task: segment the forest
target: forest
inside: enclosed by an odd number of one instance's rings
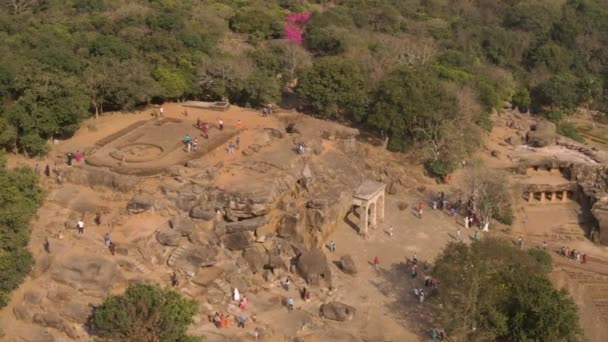
[[[46,153],[49,139],[69,137],[84,119],[98,116],[107,111],[126,111],[153,103],[191,99],[208,100],[226,99],[235,104],[255,108],[272,102],[358,127],[380,138],[387,138],[390,150],[415,151],[437,177],[450,172],[460,159],[479,145],[484,131],[491,128],[490,112],[508,103],[522,111],[544,116],[559,124],[579,106],[608,112],[608,0],[480,0],[466,1],[428,0],[2,0],[0,10],[0,132],[0,148],[33,156]]]

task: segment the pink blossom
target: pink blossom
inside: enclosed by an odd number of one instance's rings
[[[286,17],[286,23],[284,27],[286,39],[296,42],[298,44],[302,44],[303,36],[304,26],[311,16],[311,14],[307,12],[295,12],[297,13],[292,13]]]

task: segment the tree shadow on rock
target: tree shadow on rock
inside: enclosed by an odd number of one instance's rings
[[[369,282],[380,291],[385,297],[389,299],[387,306],[391,316],[398,321],[402,321],[407,322],[409,328],[423,340],[429,339],[431,329],[437,326],[434,319],[431,306],[432,304],[428,302],[420,303],[419,298],[414,295],[414,287],[423,288],[428,297],[432,295],[430,288],[424,287],[424,279],[425,271],[420,264],[419,273],[416,278],[412,278],[405,263],[394,263],[387,268],[382,267],[375,273],[378,275]]]

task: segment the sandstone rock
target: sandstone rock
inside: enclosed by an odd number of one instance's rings
[[[32,317],[32,315],[30,311],[25,305],[22,304],[18,304],[13,307],[13,313],[16,319],[24,321],[29,321]]]
[[[608,201],[597,201],[593,206],[591,212],[597,221],[598,222],[599,234],[598,239],[600,243],[604,245],[608,245]]]
[[[103,186],[123,192],[132,191],[140,180],[137,177],[122,175],[96,167],[82,166],[74,167],[64,169],[64,177],[72,183],[93,186]]]
[[[253,232],[245,231],[243,232],[239,232],[231,234],[227,234],[222,237],[222,242],[224,246],[230,250],[234,251],[239,250],[243,250],[250,246],[255,240]]]
[[[331,284],[331,273],[325,256],[320,249],[311,249],[313,250],[303,252],[298,259],[296,265],[298,272],[309,285],[319,285],[324,279],[326,283]]]
[[[27,304],[32,305],[39,305],[43,297],[41,293],[36,291],[30,290],[31,291],[27,291],[24,295],[24,300]]]
[[[76,229],[77,227],[77,220],[67,220],[66,222],[65,220],[64,227],[66,229]]]
[[[177,231],[183,236],[187,236],[191,235],[195,227],[195,225],[193,221],[188,217],[181,215],[172,218],[170,221],[171,228],[172,228]]]
[[[297,214],[285,214],[282,218],[280,222],[277,231],[278,235],[289,240],[293,239],[297,240],[301,240],[299,233],[298,227],[300,219],[300,215],[296,213]]]
[[[175,250],[167,262],[169,266],[175,269],[178,269],[190,275],[196,275],[202,267],[208,267],[217,263],[217,259],[219,252],[217,248],[213,246],[208,246],[191,245],[182,247]]]
[[[91,255],[71,255],[54,264],[51,269],[51,278],[55,281],[69,286],[77,290],[86,291],[101,295],[106,294],[116,279],[117,273],[117,264],[113,261],[99,256]]]
[[[54,336],[45,329],[37,327],[32,327],[18,337],[21,339],[18,341],[31,342],[53,342],[58,341]]]
[[[248,231],[254,231],[258,228],[266,224],[266,218],[262,216],[239,221],[227,223],[225,225],[226,233],[230,234],[239,232]]]
[[[247,262],[252,271],[256,273],[262,270],[268,261],[268,256],[265,250],[261,247],[251,247],[243,250],[243,257]]]
[[[267,132],[273,137],[276,138],[283,138],[284,134],[285,136],[285,131],[284,129],[280,129],[268,127],[263,130]]]
[[[32,321],[37,324],[46,327],[51,327],[56,329],[60,331],[64,331],[63,330],[64,323],[62,318],[58,314],[50,312],[51,313],[37,313],[33,315]]]
[[[168,226],[164,226],[156,233],[156,238],[162,245],[169,246],[178,246],[181,240],[182,234],[178,231],[173,229]]]
[[[282,257],[278,255],[274,254],[270,254],[268,260],[267,266],[274,270],[276,270],[280,269],[285,271],[289,270],[288,269],[287,265]]]
[[[351,321],[353,318],[357,310],[353,307],[340,302],[334,301],[329,303],[321,305],[320,309],[320,313],[321,317],[332,320],[343,322]]]
[[[540,121],[535,125],[534,130],[529,131],[527,134],[527,143],[535,147],[543,147],[555,144],[557,138],[556,127],[554,123],[547,121]]]
[[[391,181],[387,187],[387,193],[391,195],[395,195],[397,192],[397,186],[396,182],[392,181],[392,183]]]
[[[90,315],[91,315],[92,309],[90,306],[84,303],[72,302],[56,306],[58,312],[62,317],[66,319],[80,324],[84,324],[87,320]]]
[[[352,275],[354,275],[358,273],[358,271],[354,261],[350,255],[346,254],[347,255],[343,255],[340,259],[340,269],[346,273]]]
[[[147,211],[154,205],[154,199],[148,195],[144,195],[140,194],[135,196],[128,202],[127,206],[127,210],[131,213],[135,214]]]
[[[206,287],[210,284],[216,279],[222,278],[224,270],[216,266],[210,266],[212,267],[207,267],[197,272],[196,276],[192,277],[191,280],[194,284],[204,287]]]
[[[208,207],[198,206],[194,206],[190,211],[190,217],[197,219],[208,221],[212,221],[216,216],[216,211],[213,209]]]

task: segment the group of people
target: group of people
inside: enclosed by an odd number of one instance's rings
[[[84,160],[84,153],[78,150],[77,151],[75,155],[73,153],[69,152],[66,157],[66,162],[67,166],[72,166],[74,159],[76,162],[80,162]]]
[[[298,143],[296,143],[295,151],[299,154],[303,154],[305,152],[305,148],[304,143],[300,142]]]
[[[584,264],[587,262],[587,255],[585,254],[581,254],[580,251],[575,250],[565,246],[562,246],[560,249],[559,254],[564,257],[566,257],[573,261]]]
[[[198,138],[195,137],[194,139],[188,134],[186,134],[184,138],[183,143],[185,144],[187,152],[196,151],[197,151],[198,147]]]

